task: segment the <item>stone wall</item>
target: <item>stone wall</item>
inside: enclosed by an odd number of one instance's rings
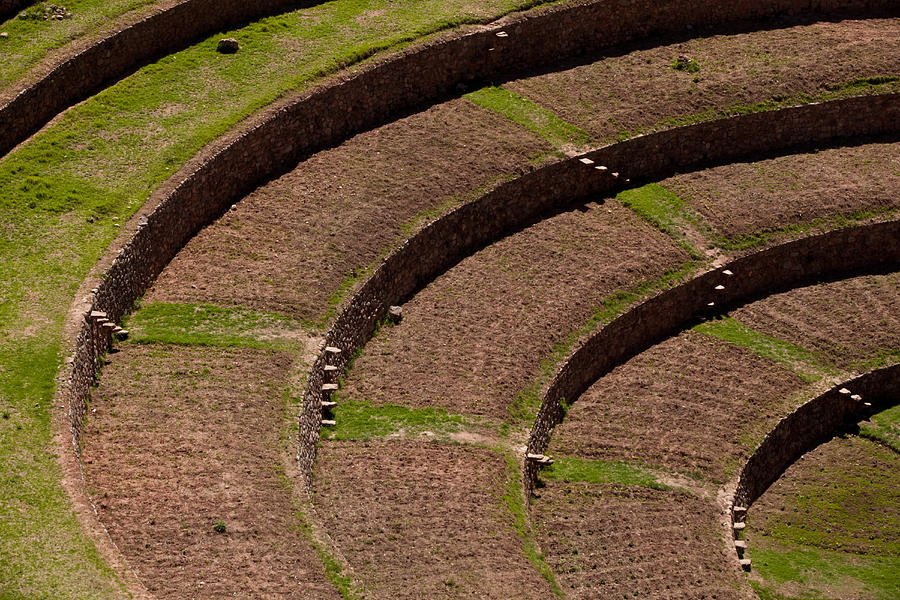
[[[728,508],[730,523],[736,538],[740,538],[749,507],[797,460],[845,428],[855,424],[871,415],[896,405],[900,399],[900,364],[894,364],[844,381],[821,395],[803,404],[779,422],[767,435],[742,468],[734,494]],[[745,556],[748,541],[735,542],[736,556],[743,568],[750,569],[750,561]]]
[[[807,237],[753,253],[698,275],[685,283],[659,293],[634,307],[593,334],[566,359],[543,391],[541,407],[527,445],[528,453],[543,454],[547,448],[553,428],[564,419],[563,403],[575,401],[596,381],[614,368],[692,323],[697,317],[721,312],[764,295],[823,279],[839,277],[855,273],[896,269],[900,263],[900,220],[849,228]],[[525,473],[526,486],[531,490],[536,476],[536,465],[527,463]]]
[[[847,425],[855,424],[871,415],[896,405],[900,399],[900,363],[875,370],[841,383],[823,394],[805,403],[780,421],[754,452],[741,470],[732,505],[748,508],[783,474],[787,468],[803,455],[829,439]]]
[[[17,12],[31,4],[37,1],[35,0],[0,0],[0,21],[13,17]]]
[[[890,0],[723,0],[703,3],[696,0],[578,0],[561,6],[536,10],[499,21],[494,28],[472,28],[404,53],[369,68],[349,86],[335,86],[346,91],[330,98],[319,89],[315,96],[335,103],[347,119],[329,119],[319,131],[304,120],[306,98],[302,98],[273,119],[285,132],[285,138],[274,151],[288,160],[274,160],[269,168],[262,166],[252,176],[256,183],[279,172],[305,155],[397,113],[452,92],[459,83],[497,80],[579,56],[595,54],[623,42],[714,27],[724,29],[752,20],[786,17],[807,19],[858,15],[867,16],[900,14],[900,7]],[[152,58],[173,51],[217,30],[278,12],[301,3],[287,0],[187,0],[171,9],[157,13],[108,36],[64,62],[0,108],[0,155],[4,154],[63,110],[114,80],[120,79]],[[508,33],[508,38],[495,36],[500,26]],[[351,89],[354,85],[365,89],[367,96]]]
[[[867,2],[799,2],[717,2],[702,10],[686,0],[607,0],[566,5],[510,18],[490,29],[449,36],[406,51],[318,87],[265,114],[205,152],[204,157],[177,173],[151,201],[157,206],[136,228],[110,265],[82,315],[72,370],[59,390],[70,409],[72,431],[76,441],[87,394],[98,365],[86,315],[91,310],[105,311],[110,319],[118,322],[189,239],[260,183],[293,167],[303,157],[449,92],[460,82],[499,78],[636,37],[679,30],[698,23],[733,22],[740,17],[782,14],[807,8],[812,14],[873,5]],[[554,164],[509,183],[431,224],[389,256],[346,306],[327,335],[328,345],[344,348],[339,368],[353,351],[365,343],[390,304],[396,304],[459,259],[545,211],[561,207],[580,197],[611,192],[622,187],[624,179],[658,179],[679,170],[860,135],[895,133],[900,124],[900,103],[895,95],[864,97],[712,122],[641,137],[587,155],[611,167],[606,175],[575,159]],[[318,414],[325,357],[320,357],[311,371],[301,427],[300,464],[309,474],[318,436]],[[622,173],[618,179],[609,174],[615,169]],[[510,37],[496,36],[500,28]]]
[[[18,92],[16,96],[0,108],[0,155],[4,154],[66,108],[88,97],[103,87],[126,76],[151,60],[182,48],[194,41],[228,28],[302,5],[298,0],[184,0],[171,8],[153,12],[140,19],[104,36],[88,47],[61,61],[47,74]],[[0,0],[0,18],[7,6],[22,6],[33,2],[17,0]]]
[[[678,171],[841,139],[846,134],[883,133],[900,128],[900,96],[871,96],[720,120],[643,136],[540,169],[504,185],[432,222],[390,254],[346,304],[326,336],[325,345],[342,349],[341,355],[329,359],[323,352],[309,373],[301,427],[300,459],[304,471],[310,474],[319,430],[319,405],[326,361],[343,370],[348,358],[368,340],[391,304],[400,304],[429,281],[472,252],[546,212],[559,209],[591,195],[611,194],[625,185],[623,180],[657,180]],[[650,302],[604,330],[608,332],[587,343],[583,353],[576,353],[554,380],[546,396],[528,451],[542,454],[552,429],[562,416],[557,405],[560,398],[576,398],[605,366],[641,349],[683,322],[708,303],[720,275],[716,271]],[[837,272],[854,264],[860,267],[900,255],[900,231],[895,223],[842,232],[768,251],[775,263],[744,258],[734,263],[740,274],[716,300],[731,301],[772,288],[778,280],[788,284],[817,272]],[[872,253],[847,256],[839,251],[844,243]],[[609,165],[606,172],[595,168]],[[817,247],[826,254],[815,255]]]

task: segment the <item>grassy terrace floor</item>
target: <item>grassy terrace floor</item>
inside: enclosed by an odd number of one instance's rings
[[[364,58],[375,51],[399,47],[411,40],[459,23],[490,19],[524,4],[499,0],[495,2],[435,2],[339,1],[261,21],[231,33],[245,45],[241,54],[225,57],[214,52],[217,36],[149,66],[76,107],[0,162],[0,332],[0,394],[10,416],[0,423],[0,458],[9,465],[0,481],[0,594],[6,597],[105,598],[118,595],[120,586],[81,533],[58,484],[59,472],[51,439],[50,408],[55,374],[60,364],[60,339],[65,312],[80,281],[115,236],[117,229],[159,184],[205,144],[280,95],[305,86],[323,74]]]
[[[43,13],[43,9],[53,3],[38,2],[22,10],[30,18],[22,18],[17,15],[0,24],[0,30],[7,33],[8,37],[0,40],[0,52],[4,59],[0,64],[0,96],[30,70],[38,65],[55,49],[62,49],[68,43],[79,38],[88,37],[107,28],[121,16],[130,11],[156,4],[161,6],[175,4],[175,0],[67,0],[63,5],[71,14],[71,18],[60,20],[44,20],[40,17]]]

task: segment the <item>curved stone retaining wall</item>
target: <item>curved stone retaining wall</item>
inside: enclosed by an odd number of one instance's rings
[[[56,65],[47,75],[25,88],[0,108],[0,155],[4,154],[59,113],[105,86],[123,77],[155,58],[183,48],[192,42],[219,31],[302,5],[298,0],[184,0],[180,4],[148,15],[135,22],[107,35],[90,46]],[[23,6],[33,1],[11,0],[10,6]],[[5,6],[0,3],[0,18]]]
[[[38,0],[0,0],[0,21],[5,20],[15,15],[17,11],[21,10],[31,4],[35,3]]]
[[[801,456],[826,441],[845,426],[856,423],[872,414],[896,405],[900,399],[900,363],[891,366],[875,370],[844,382],[804,404],[780,421],[766,437],[745,464],[740,473],[732,505],[748,508]]]
[[[506,184],[430,224],[389,255],[347,303],[326,336],[325,345],[342,349],[336,357],[323,352],[310,371],[301,425],[301,465],[310,473],[319,429],[319,417],[326,363],[342,369],[351,355],[366,343],[390,305],[402,302],[429,281],[472,252],[546,212],[556,210],[593,194],[613,193],[627,176],[634,179],[659,179],[677,171],[837,139],[845,135],[900,131],[895,119],[900,118],[900,97],[872,96],[721,120],[653,134],[626,141],[541,169]],[[632,312],[631,329],[623,327],[611,348],[604,348],[607,338],[590,345],[585,352],[593,352],[599,346],[613,361],[655,338],[649,324],[656,309],[667,311],[657,328],[663,332],[684,321],[698,303],[686,287],[681,296],[676,292],[647,304],[644,311]],[[587,354],[576,354],[571,365],[577,370],[565,369],[554,381],[529,446],[529,452],[544,452],[551,428],[559,421],[558,398],[575,398],[594,377],[579,377]],[[820,239],[826,262],[844,242],[861,249],[879,249],[876,257],[857,256],[859,266],[891,256],[891,247],[900,256],[900,230],[893,224],[875,226]],[[752,260],[737,261],[735,267],[745,272],[720,299],[735,299],[763,289],[761,282],[772,276],[788,281],[804,276],[811,266],[799,256],[757,273]],[[801,241],[781,251],[786,257],[819,243]],[[821,266],[821,272],[837,272],[837,267]],[[850,268],[853,257],[845,257],[843,266]],[[611,175],[613,169],[622,170],[617,179]],[[706,284],[704,279],[695,284],[700,289]],[[594,168],[608,165],[606,172]]]
[[[542,395],[542,404],[528,443],[528,453],[541,454],[547,449],[553,428],[564,419],[563,402],[576,400],[596,381],[617,366],[662,340],[676,333],[699,316],[716,313],[766,294],[827,278],[862,272],[895,269],[900,265],[900,220],[838,230],[800,239],[754,253],[698,275],[687,282],[660,293],[636,306],[596,332],[576,349],[557,371]],[[538,466],[529,463],[525,471],[526,485],[532,490]]]
[[[310,128],[304,117],[304,98],[291,107],[292,119],[285,113],[277,114],[278,127],[285,129],[285,140],[279,144],[287,154],[288,165],[295,163],[304,155],[362,128],[372,126],[392,114],[451,92],[459,82],[494,80],[584,54],[591,54],[632,39],[683,32],[696,28],[733,25],[744,21],[785,15],[802,18],[821,18],[845,15],[900,15],[900,9],[890,0],[727,0],[708,2],[693,0],[590,0],[504,19],[500,24],[509,35],[500,39],[494,30],[469,31],[402,54],[354,79],[369,96],[354,92],[329,98],[347,119],[328,119],[321,129]],[[64,62],[0,108],[0,155],[4,154],[67,107],[84,98],[111,81],[117,80],[152,58],[179,49],[191,41],[224,28],[303,4],[294,0],[186,0],[175,7],[150,16],[107,37]],[[256,183],[283,170],[287,164],[280,157],[251,175]]]
[[[82,314],[72,368],[59,392],[70,411],[70,425],[76,442],[88,393],[97,369],[98,341],[92,338],[87,315],[91,310],[105,311],[111,320],[118,322],[189,239],[259,183],[292,167],[305,155],[338,142],[397,113],[436,98],[463,81],[516,72],[529,67],[546,64],[640,34],[674,30],[692,22],[733,21],[739,15],[777,14],[805,8],[817,14],[822,6],[830,10],[871,5],[865,2],[717,2],[703,11],[687,0],[608,0],[518,16],[502,26],[508,37],[498,37],[496,28],[437,41],[409,51],[311,91],[254,121],[248,128],[210,151],[202,162],[178,172],[161,198],[155,195],[156,206],[116,256]],[[328,334],[328,344],[346,349],[336,366],[343,367],[347,356],[366,341],[385,310],[470,252],[541,214],[587,195],[610,192],[622,186],[624,178],[661,178],[679,169],[703,166],[853,136],[895,133],[900,126],[900,96],[886,95],[850,99],[716,121],[637,138],[590,153],[588,157],[612,167],[605,174],[575,159],[554,164],[503,186],[431,224],[391,255],[350,301]],[[321,357],[312,368],[301,426],[301,466],[310,473],[319,424],[317,413],[325,359]],[[620,2],[637,12],[608,15],[608,8]],[[621,174],[618,179],[609,174],[616,168]]]
[[[895,364],[847,380],[802,405],[780,421],[767,435],[742,468],[729,509],[732,529],[739,539],[749,507],[801,457],[829,439],[845,427],[856,423],[872,414],[896,405],[900,399],[900,364]],[[735,541],[736,555],[742,567],[749,570],[751,561],[745,557],[747,540]]]

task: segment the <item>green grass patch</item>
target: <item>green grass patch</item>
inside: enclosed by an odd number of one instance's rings
[[[590,460],[577,457],[554,457],[554,463],[547,468],[541,470],[541,477],[548,480],[570,483],[617,484],[644,487],[660,490],[668,490],[670,487],[660,483],[652,473],[638,466],[622,461]]]
[[[815,548],[771,546],[763,548],[755,540],[747,552],[752,561],[755,574],[765,580],[766,584],[757,584],[767,595],[761,597],[779,599],[842,598],[848,589],[864,591],[865,596],[883,600],[891,600],[900,596],[900,556],[888,556],[866,555],[831,551]],[[803,590],[799,595],[783,595],[778,589],[779,584],[790,584],[795,590],[798,583]]]
[[[681,283],[698,270],[702,264],[698,261],[692,260],[668,271],[658,278],[642,282],[630,289],[617,292],[605,299],[599,307],[595,308],[590,318],[576,329],[572,331],[552,347],[549,355],[542,360],[537,374],[530,384],[518,392],[508,409],[509,417],[507,427],[519,424],[531,424],[538,413],[541,403],[541,389],[553,376],[560,363],[571,354],[577,342],[601,326],[609,323],[640,301],[648,298],[658,292]],[[564,401],[563,409],[568,410]]]
[[[815,382],[827,375],[833,375],[837,373],[836,369],[829,365],[825,359],[810,351],[786,341],[766,335],[751,328],[731,317],[723,317],[697,324],[693,329],[697,332],[729,343],[747,350],[759,356],[785,366],[806,382]]]
[[[463,97],[478,106],[499,114],[505,117],[545,140],[557,149],[574,146],[578,148],[587,146],[591,141],[588,133],[558,117],[555,113],[526,98],[500,86],[489,86],[467,94]]]
[[[58,0],[55,4],[63,6],[71,13],[72,17],[62,20],[44,20],[40,18],[20,18],[22,11],[31,16],[42,16],[45,10],[51,3],[41,2],[21,11],[7,21],[0,24],[0,30],[8,33],[10,37],[0,40],[0,52],[4,59],[0,64],[0,89],[9,87],[25,73],[39,64],[51,50],[58,48],[79,37],[96,33],[108,27],[109,21],[129,11],[148,5],[154,4],[157,0],[68,0],[62,1]]]
[[[640,187],[622,191],[617,196],[617,200],[670,237],[695,260],[700,260],[705,256],[687,240],[686,230],[692,229],[708,238],[713,237],[712,228],[677,195],[659,184],[653,183]]]
[[[472,427],[484,427],[484,422],[473,418],[451,413],[439,408],[411,408],[394,405],[376,405],[366,401],[342,398],[339,393],[334,396],[338,403],[334,410],[336,426],[322,429],[321,434],[324,439],[339,441],[350,440],[366,440],[396,434],[413,436],[428,432],[442,436]]]
[[[553,571],[539,551],[534,539],[533,534],[527,512],[527,506],[518,462],[508,451],[501,449],[496,450],[502,453],[507,463],[507,483],[505,492],[502,498],[503,505],[513,518],[513,527],[522,544],[526,556],[533,566],[544,578],[549,584],[555,596],[559,598],[565,598],[564,593],[557,582]]]
[[[225,307],[207,304],[151,303],[143,306],[129,317],[126,324],[132,341],[139,343],[150,343],[228,347],[292,349],[302,346],[306,334],[301,324],[287,316],[274,313],[261,312],[239,307]]]
[[[860,434],[861,436],[884,445],[896,452],[900,452],[900,405],[897,405],[872,415],[868,422],[865,422],[860,425]]]

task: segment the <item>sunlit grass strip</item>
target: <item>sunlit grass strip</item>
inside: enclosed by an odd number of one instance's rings
[[[575,457],[566,457],[554,456],[554,463],[548,467],[541,470],[540,477],[546,480],[569,483],[616,484],[643,487],[660,490],[667,490],[672,488],[659,482],[653,474],[638,466],[621,461],[594,460]]]
[[[617,196],[617,200],[670,237],[696,260],[701,260],[704,254],[687,240],[686,230],[693,229],[708,239],[712,237],[712,228],[677,195],[659,184],[653,183],[647,185],[622,191]]]
[[[275,313],[261,312],[239,307],[225,307],[208,304],[151,303],[142,307],[129,318],[126,325],[129,330],[131,340],[137,343],[150,343],[231,347],[289,349],[301,346],[305,333],[301,324],[289,317]]]
[[[512,517],[514,531],[520,540],[525,554],[529,561],[548,583],[556,598],[565,598],[564,594],[556,579],[555,574],[550,566],[545,560],[535,541],[527,511],[527,507],[519,465],[514,456],[506,449],[498,448],[497,451],[503,454],[507,465],[507,480],[506,489],[502,498],[503,505]]]
[[[806,349],[786,341],[766,335],[747,326],[731,317],[723,317],[703,322],[693,327],[694,331],[721,340],[749,351],[761,357],[777,363],[789,369],[806,382],[814,382],[828,375],[833,375],[838,372],[825,359]]]
[[[548,109],[503,87],[490,86],[467,94],[463,97],[476,105],[499,114],[537,135],[558,149],[568,146],[573,147],[585,147],[591,142],[589,134],[576,126],[565,121]]]
[[[406,436],[416,436],[426,432],[440,437],[469,428],[487,426],[486,422],[475,418],[451,413],[443,409],[430,407],[424,408],[412,408],[390,404],[378,405],[362,400],[346,399],[339,393],[334,395],[337,403],[333,410],[335,426],[321,429],[322,438],[337,441],[362,440],[385,437],[394,434],[402,434]]]

